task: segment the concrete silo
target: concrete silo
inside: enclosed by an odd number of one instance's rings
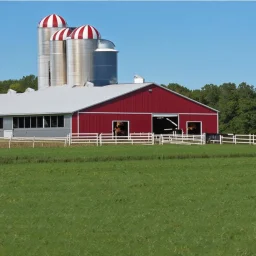
[[[94,85],[97,86],[101,86],[118,83],[117,74],[117,55],[118,51],[114,49],[116,48],[115,47],[114,43],[108,40],[101,39],[98,43],[98,48],[95,50],[94,55]]]
[[[66,45],[66,38],[70,36],[70,35],[74,29],[75,28],[63,28],[52,35],[50,39],[50,66],[51,82],[51,86],[58,86],[62,85],[67,84],[67,76]]]
[[[50,86],[50,39],[53,34],[54,33],[62,28],[67,26],[66,22],[61,16],[54,14],[50,15],[49,15],[41,20],[38,25],[38,89],[41,89]]]
[[[100,35],[98,31],[94,27],[89,25],[79,27],[74,30],[70,36],[66,41],[67,51],[67,84],[72,85],[84,86],[87,81],[93,82],[94,78],[93,65],[94,56],[93,55],[98,46],[98,40],[100,39]]]

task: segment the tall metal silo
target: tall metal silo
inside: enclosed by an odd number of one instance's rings
[[[50,15],[49,15],[41,20],[38,25],[38,89],[41,89],[50,86],[50,39],[53,33],[54,33],[62,28],[67,26],[66,22],[61,16],[54,14]]]
[[[51,82],[51,86],[58,86],[62,85],[67,84],[67,63],[66,56],[66,40],[70,35],[74,29],[75,28],[63,28],[52,35],[50,39],[50,66]]]
[[[93,62],[94,58],[93,57],[94,52],[98,46],[98,40],[100,39],[100,35],[98,31],[94,27],[89,25],[79,27],[74,30],[70,36],[66,41],[67,49],[67,84],[72,85],[84,86],[88,80],[90,82],[94,81]]]
[[[98,43],[98,48],[95,50],[94,55],[94,85],[97,86],[101,86],[118,83],[118,75],[117,73],[118,69],[117,50],[115,50],[115,46],[113,42],[109,41],[110,40],[101,39]]]

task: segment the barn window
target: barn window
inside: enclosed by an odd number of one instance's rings
[[[196,135],[201,135],[202,126],[202,122],[200,121],[194,121],[192,122],[188,121],[187,124],[187,134]]]
[[[35,116],[32,116],[31,119],[31,128],[36,128],[37,126],[37,121],[36,123],[37,119]]]
[[[25,128],[30,128],[30,117],[25,117]]]
[[[43,128],[43,117],[41,116],[37,116],[37,128]]]
[[[58,127],[64,127],[64,116],[58,116]]]
[[[51,122],[50,121],[51,117],[49,116],[44,116],[44,127],[47,128],[51,127]]]
[[[24,117],[20,117],[19,116],[18,121],[19,126],[17,127],[21,128],[24,128]]]
[[[13,128],[18,128],[19,126],[18,119],[19,121],[18,117],[13,117]]]
[[[112,121],[112,130],[115,136],[128,136],[129,134],[129,122],[127,121]]]
[[[57,120],[58,120],[57,117],[58,116],[51,116],[51,127],[58,127]]]
[[[29,117],[31,116],[27,116],[23,117],[13,117],[13,128],[48,128],[52,127],[53,128],[60,127],[64,127],[64,116],[35,116]]]
[[[3,118],[0,118],[0,129],[3,129]]]

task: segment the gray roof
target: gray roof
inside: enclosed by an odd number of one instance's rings
[[[37,91],[29,91],[21,93],[0,94],[0,116],[30,115],[55,114],[63,114],[72,113],[98,104],[121,96],[126,94],[148,86],[154,84],[163,88],[168,91],[180,96],[214,111],[219,112],[217,110],[191,99],[167,88],[153,83],[135,83],[131,84],[116,84],[99,87],[90,87],[86,86],[82,87],[73,87],[68,85],[48,87]]]
[[[147,86],[153,83],[142,83],[140,84],[116,84],[100,87],[72,87],[67,85],[50,87],[41,90],[21,93],[13,94],[0,94],[0,116],[29,115],[72,113],[79,110],[93,106],[102,102],[110,100]]]

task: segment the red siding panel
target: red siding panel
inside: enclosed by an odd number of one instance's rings
[[[151,132],[151,115],[147,114],[104,114],[84,113],[80,113],[79,116],[79,132],[82,133],[112,133],[112,121],[116,120],[129,121],[129,123],[130,133],[139,132]]]
[[[78,133],[78,113],[74,113],[72,117],[72,133]]]
[[[189,121],[201,121],[202,123],[202,133],[217,133],[218,131],[218,116],[216,115],[185,115],[181,114],[180,116],[179,114],[179,125],[180,129],[182,129],[185,134],[186,132],[186,122]]]
[[[159,113],[216,113],[216,112],[199,104],[168,91],[160,87],[155,85],[150,86],[142,89],[118,98],[98,105],[85,110],[83,111],[100,112],[126,112]],[[149,92],[149,89],[152,89],[152,92]]]

